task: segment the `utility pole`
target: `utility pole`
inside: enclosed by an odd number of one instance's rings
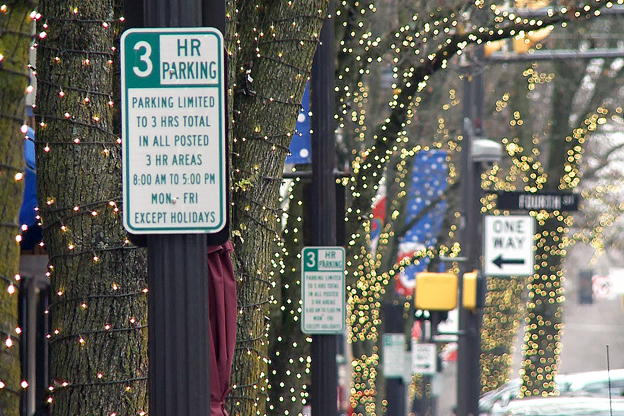
[[[154,416],[179,415],[210,415],[209,333],[206,240],[205,234],[178,234],[174,235],[149,235],[147,239],[148,256],[149,364],[149,410]],[[146,27],[201,27],[202,5],[200,0],[160,0],[150,1],[144,0],[144,23]],[[193,316],[193,336],[186,327]],[[171,340],[163,345],[158,344],[166,339]]]
[[[313,246],[334,246],[336,242],[336,190],[334,170],[335,166],[334,105],[334,88],[335,84],[333,42],[334,38],[333,19],[329,18],[324,23],[320,37],[320,43],[314,58],[311,77],[311,108],[312,112],[311,123],[312,134],[311,147],[312,160],[311,213],[311,242]],[[314,334],[312,338],[311,355],[311,406],[312,416],[337,416],[337,380],[338,376],[336,358],[339,335],[327,334],[329,335]],[[333,17],[334,9],[333,0],[329,0],[328,15]]]
[[[386,376],[386,385],[385,390],[387,403],[386,412],[387,415],[405,415],[405,389],[403,377],[390,377]],[[392,334],[400,334],[404,338],[404,329],[405,321],[403,315],[403,305],[396,302],[388,302],[383,305],[384,327],[384,336]],[[383,356],[384,363],[396,358]]]
[[[472,144],[475,138],[482,133],[483,83],[482,69],[471,63],[464,66],[463,97],[463,135],[461,155],[461,177],[462,217],[461,247],[466,259],[461,268],[459,287],[459,299],[463,299],[463,274],[481,268],[480,260],[481,248],[480,180],[481,172],[480,165],[474,164],[471,155]],[[459,306],[459,331],[457,381],[457,416],[477,416],[480,390],[480,340],[481,310],[471,311]],[[483,62],[483,47],[481,46],[473,53],[474,61]]]

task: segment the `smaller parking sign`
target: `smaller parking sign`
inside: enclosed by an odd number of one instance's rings
[[[345,252],[343,247],[305,247],[302,251],[302,280],[301,285],[303,306],[302,311],[301,327],[303,332],[309,334],[332,334],[344,331],[345,325]]]
[[[436,373],[437,367],[437,354],[436,345],[432,343],[424,343],[412,342],[412,373],[415,374],[432,375]]]

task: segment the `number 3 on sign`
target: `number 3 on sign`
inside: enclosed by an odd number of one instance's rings
[[[151,45],[145,41],[140,41],[135,44],[134,49],[136,52],[143,48],[145,50],[143,54],[139,56],[139,59],[146,64],[146,69],[142,70],[135,66],[133,68],[134,73],[139,77],[147,77],[152,73],[153,67],[152,60],[151,62],[150,58],[152,51]]]
[[[316,253],[313,251],[311,251],[307,253],[307,261],[306,266],[312,268],[316,265]]]

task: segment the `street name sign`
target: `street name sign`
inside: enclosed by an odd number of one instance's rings
[[[503,210],[511,210],[538,211],[542,210],[550,212],[555,211],[577,211],[579,206],[579,195],[570,192],[558,191],[539,191],[534,193],[517,191],[497,191],[497,208]]]
[[[304,247],[301,252],[302,264],[302,272],[301,291],[303,307],[302,311],[301,328],[304,333],[311,334],[335,334],[344,331],[345,323],[345,250],[341,247]]]
[[[224,48],[223,35],[216,28],[159,28],[155,29],[131,29],[124,32],[121,38],[122,132],[123,186],[123,225],[129,232],[137,234],[216,233],[225,227],[227,218],[226,150]]]
[[[534,254],[533,250],[534,224],[534,218],[528,215],[499,216],[489,215],[484,217],[484,272],[486,276],[525,276],[532,275],[534,271]]]

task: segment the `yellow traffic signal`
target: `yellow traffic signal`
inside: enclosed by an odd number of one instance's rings
[[[478,296],[479,273],[476,269],[472,272],[464,273],[463,278],[462,304],[465,309],[470,310],[474,310],[477,308]]]
[[[540,29],[524,32],[524,31],[514,37],[511,46],[516,54],[524,54],[528,52],[540,42],[548,36],[552,30],[552,26]],[[543,9],[550,6],[550,1],[546,0],[515,0],[513,7],[517,9],[525,8],[533,10]],[[508,39],[503,39],[495,41],[488,41],[485,45],[485,57],[487,58],[493,53],[503,48]],[[494,6],[495,13],[500,14],[509,11],[507,4],[499,6]]]
[[[512,42],[513,51],[517,54],[523,54],[527,53],[550,34],[551,30],[549,27],[527,32],[523,32],[520,34],[513,37]],[[502,40],[489,41],[485,44],[484,53],[486,58],[490,56],[494,53],[502,49],[507,41],[507,39]]]
[[[421,272],[416,275],[416,279],[414,299],[414,304],[416,309],[435,311],[447,311],[455,309],[457,305],[457,298],[458,280],[457,275],[450,273]]]
[[[534,31],[527,32],[513,38],[513,46],[514,52],[522,54],[522,53],[526,53],[538,43],[549,35],[551,31],[551,29],[547,27]]]

